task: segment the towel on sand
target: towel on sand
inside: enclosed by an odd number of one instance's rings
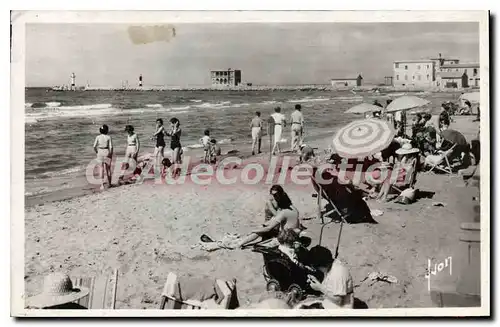
[[[193,248],[197,248],[210,252],[220,249],[233,249],[235,245],[239,241],[241,236],[238,234],[234,234],[226,233],[222,239],[218,241],[210,242],[199,242],[191,247]]]

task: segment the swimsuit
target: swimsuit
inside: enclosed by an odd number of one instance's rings
[[[171,143],[170,146],[172,150],[175,150],[177,148],[181,148],[180,137],[181,132],[179,129],[176,133],[172,133],[171,139]]]
[[[156,147],[165,147],[166,143],[165,143],[163,131],[161,133],[157,134],[156,139]]]

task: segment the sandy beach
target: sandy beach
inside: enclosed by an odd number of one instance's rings
[[[168,273],[172,271],[185,276],[236,278],[240,303],[243,307],[260,298],[265,289],[265,283],[262,273],[263,260],[261,255],[247,250],[220,250],[209,253],[192,247],[203,233],[219,239],[227,232],[247,233],[264,221],[264,204],[270,185],[265,184],[224,186],[216,183],[202,187],[191,183],[183,185],[129,185],[59,201],[42,201],[29,203],[25,211],[25,274],[26,295],[32,295],[40,289],[43,276],[52,271],[62,270],[73,275],[98,275],[119,268],[119,278],[116,309],[151,309],[159,307],[161,292]],[[458,242],[459,222],[471,216],[472,206],[464,200],[464,183],[461,177],[430,174],[419,174],[416,187],[422,191],[435,192],[433,199],[421,199],[410,205],[369,201],[369,208],[383,210],[383,215],[374,218],[379,224],[353,224],[344,226],[340,244],[339,257],[351,270],[355,286],[355,296],[370,308],[432,307],[425,277],[428,259],[441,259],[459,251]],[[298,209],[314,246],[318,243],[321,225],[316,216],[316,199],[312,198],[313,186],[285,185],[285,189]],[[451,127],[463,133],[469,141],[476,136],[479,127],[473,116],[455,117]],[[331,223],[324,230],[322,245],[334,250],[340,224]],[[398,284],[362,282],[370,272],[384,272],[398,278]],[[311,145],[324,149],[330,145],[330,136],[312,141]],[[257,161],[266,161],[269,154],[263,153],[261,157],[251,157]],[[433,201],[445,203],[443,207],[432,206]]]

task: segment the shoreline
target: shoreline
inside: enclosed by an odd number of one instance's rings
[[[45,89],[49,92],[76,92],[99,91],[141,92],[181,91],[193,91],[216,92],[230,91],[234,92],[255,91],[336,91],[371,92],[377,91],[389,93],[392,92],[421,92],[444,93],[475,92],[479,90],[479,87],[459,88],[426,87],[416,86],[398,86],[376,85],[368,85],[352,87],[335,87],[328,84],[316,84],[306,85],[262,85],[248,86],[244,85],[234,86],[193,86],[189,87],[157,86],[130,87],[126,88],[120,87],[103,86],[97,87],[81,87],[74,90],[52,90],[52,87],[27,87],[24,89]]]
[[[62,185],[68,185],[70,186],[31,195],[25,195],[25,207],[27,208],[54,202],[63,202],[72,199],[104,192],[99,190],[100,185],[93,185],[88,183],[84,175],[80,175],[75,177],[70,175],[53,178],[61,183],[61,180],[68,180],[68,182],[63,182]],[[268,161],[270,151],[268,134],[262,137],[261,154],[251,155],[251,143],[238,143],[220,144],[223,155],[219,156],[218,163],[224,158],[230,156],[239,158],[243,160],[260,160],[264,158]],[[303,142],[318,149],[314,151],[317,155],[330,146],[335,132],[338,127],[330,129],[318,129],[317,133],[312,135],[306,135]],[[190,163],[200,163],[203,155],[203,149],[199,148],[195,148],[188,151],[184,154],[185,158],[189,157]],[[471,130],[462,130],[461,132],[469,139],[475,136]],[[285,137],[288,141],[283,143],[282,151],[288,151],[290,147],[290,139]],[[462,120],[473,119],[475,116],[452,116],[456,120]],[[112,186],[110,189],[120,189],[131,184]],[[52,184],[48,181],[49,187]],[[169,158],[169,156],[164,157]]]
[[[25,195],[25,206],[26,208],[54,202],[62,202],[73,199],[107,191],[99,191],[99,185],[89,184],[84,176],[79,175],[74,178],[70,176],[59,176],[59,180],[70,179],[75,185],[66,188],[30,195]],[[222,155],[218,157],[218,162],[229,156],[237,157],[243,160],[247,160],[260,159],[269,157],[269,138],[266,134],[262,139],[261,150],[262,154],[251,155],[251,143],[225,144],[221,144]],[[332,141],[335,130],[329,131],[319,130],[317,134],[305,137],[305,141],[313,146],[323,147]],[[203,148],[194,148],[185,153],[184,158],[189,157],[190,163],[201,162],[203,152]],[[283,151],[288,151],[290,147],[290,139],[288,137],[287,142],[283,142]],[[122,188],[131,184],[121,185],[111,187],[110,189]],[[169,158],[169,156],[164,157]]]

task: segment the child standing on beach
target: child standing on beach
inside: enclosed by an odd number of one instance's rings
[[[112,138],[108,135],[109,129],[107,125],[102,125],[99,130],[100,134],[96,138],[93,146],[94,150],[97,155],[97,160],[101,165],[101,175],[100,173],[101,181],[101,190],[105,189],[104,188],[104,174],[107,174],[108,186],[111,187],[111,174],[110,167],[113,151]]]
[[[208,163],[210,162],[209,158],[210,150],[210,140],[211,140],[210,136],[210,132],[207,128],[204,132],[204,136],[200,139],[200,143],[203,145],[204,151],[204,157],[203,161],[204,163]]]
[[[120,175],[120,180],[123,180],[125,172],[130,166],[131,161],[133,161],[134,167],[137,163],[137,159],[140,147],[139,139],[137,135],[134,131],[134,127],[131,125],[126,125],[125,130],[127,133],[127,145],[125,155],[125,159],[126,161],[125,166]]]

